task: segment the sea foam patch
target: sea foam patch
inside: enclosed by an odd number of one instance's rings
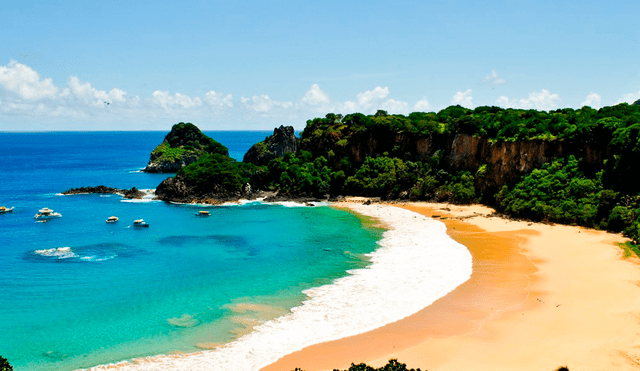
[[[377,218],[389,227],[379,244],[379,248],[368,256],[372,263],[365,268],[351,270],[349,276],[335,280],[332,284],[306,290],[307,300],[285,315],[257,326],[252,332],[214,350],[179,357],[171,356],[156,356],[110,365],[97,366],[91,370],[105,370],[116,366],[121,370],[236,370],[254,371],[272,363],[283,356],[314,344],[363,333],[404,318],[421,310],[469,279],[472,266],[471,255],[465,247],[452,240],[447,234],[444,224],[407,210],[385,205],[348,205],[351,209],[361,214]]]
[[[76,262],[101,262],[121,257],[128,257],[138,255],[144,253],[142,249],[137,249],[127,245],[115,243],[99,243],[95,244],[73,247],[61,247],[46,249],[35,250],[32,254],[27,254],[26,259],[35,259],[41,261]]]
[[[45,257],[49,257],[57,259],[66,259],[73,258],[77,257],[77,256],[70,247],[60,247],[56,248],[36,250],[35,249],[34,254],[39,255]]]

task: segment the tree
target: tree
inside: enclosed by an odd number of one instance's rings
[[[13,371],[13,367],[10,365],[7,359],[1,356],[0,357],[0,371]]]

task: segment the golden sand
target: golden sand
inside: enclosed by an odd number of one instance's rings
[[[287,356],[262,370],[269,371],[290,371],[299,366],[307,371],[345,369],[353,362],[363,362],[378,367],[395,357],[410,367],[434,371],[507,370],[554,370],[563,364],[571,370],[639,370],[640,365],[640,266],[636,258],[622,259],[622,250],[613,243],[625,241],[618,235],[576,227],[512,221],[489,216],[493,210],[482,206],[457,206],[429,203],[414,203],[401,206],[425,215],[439,217],[447,225],[450,236],[467,247],[473,256],[473,274],[469,280],[430,306],[411,316],[368,333],[312,346]]]

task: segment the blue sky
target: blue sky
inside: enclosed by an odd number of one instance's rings
[[[167,130],[178,121],[189,121],[206,130],[233,130],[270,129],[283,124],[302,129],[308,119],[332,112],[347,114],[353,112],[373,113],[378,109],[405,114],[415,111],[436,111],[456,103],[470,108],[485,105],[546,110],[587,105],[597,108],[640,99],[640,28],[637,23],[640,1],[603,1],[332,1],[275,1],[193,1],[185,4],[173,1],[91,1],[4,2],[0,17],[0,131],[79,130]]]

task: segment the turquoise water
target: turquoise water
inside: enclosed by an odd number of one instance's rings
[[[16,370],[70,370],[148,355],[195,351],[228,341],[250,330],[251,326],[282,314],[303,300],[302,290],[325,284],[345,275],[346,270],[367,265],[363,254],[374,250],[382,231],[366,226],[352,214],[327,207],[289,207],[256,203],[208,208],[211,217],[199,217],[195,215],[202,207],[153,201],[129,202],[116,195],[56,195],[67,188],[101,184],[122,188],[153,188],[168,175],[147,174],[137,171],[145,166],[150,152],[167,133],[0,133],[0,205],[15,206],[14,213],[0,215],[0,354],[9,360]],[[230,148],[231,155],[239,160],[250,145],[264,138],[269,132],[213,132],[207,134]],[[32,216],[44,206],[63,214],[62,218],[37,224]],[[131,228],[132,220],[144,217],[151,227],[142,229]],[[121,220],[114,224],[104,223],[109,215],[117,215]]]

